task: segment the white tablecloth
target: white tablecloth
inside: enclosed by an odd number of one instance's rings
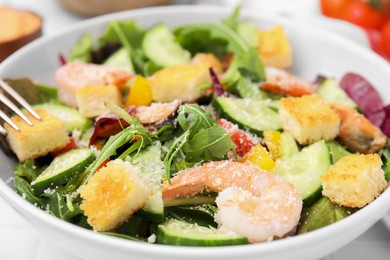
[[[26,220],[21,217],[8,205],[0,198],[0,260],[50,260],[54,259],[59,260],[79,260],[79,259],[54,245],[49,241],[42,238],[40,233],[31,226]],[[390,218],[389,216],[385,226],[386,221],[380,221],[368,231],[351,243],[333,254],[326,257],[325,260],[353,259],[357,260],[376,259],[390,259]],[[5,2],[10,5],[15,7],[19,7],[34,10],[44,17],[44,26],[43,31],[45,34],[83,19],[67,12],[59,6],[57,2],[53,0],[6,0]],[[299,0],[294,0],[295,4],[299,4]],[[360,43],[365,45],[364,38]],[[227,0],[219,2],[233,2]],[[209,3],[211,1],[202,1]],[[358,34],[357,38],[361,37]]]

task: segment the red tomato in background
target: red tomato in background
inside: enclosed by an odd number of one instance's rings
[[[349,0],[341,7],[338,19],[339,18],[343,20],[347,21],[359,26],[371,28],[379,28],[383,24],[386,19],[386,16],[383,10],[376,9],[367,3],[360,0]]]
[[[366,32],[372,48],[377,53],[390,61],[390,0],[320,0],[320,5],[322,13],[326,16],[346,21],[361,27]]]
[[[382,26],[381,31],[382,43],[384,51],[387,56],[388,59],[390,59],[390,20],[386,20],[388,21]]]
[[[341,8],[343,7],[348,0],[320,0],[320,7],[323,14],[330,17],[337,18],[339,17]]]

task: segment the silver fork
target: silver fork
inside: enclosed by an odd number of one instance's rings
[[[19,104],[35,117],[35,118],[39,120],[41,119],[40,117],[28,103],[14,90],[7,83],[0,79],[0,86],[2,90],[3,90],[19,103]],[[4,104],[23,119],[27,124],[31,126],[33,125],[32,123],[20,109],[9,99],[2,93],[0,91],[0,101]],[[18,126],[10,119],[10,117],[0,110],[0,117],[13,128],[18,131],[20,130]],[[0,125],[0,134],[4,135],[8,134],[7,133],[3,126]]]

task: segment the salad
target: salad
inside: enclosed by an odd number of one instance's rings
[[[361,75],[349,73],[338,79],[319,75],[315,82],[307,82],[288,71],[293,63],[293,52],[284,29],[278,26],[265,30],[248,21],[240,21],[238,8],[221,22],[185,25],[170,29],[164,23],[145,28],[133,21],[111,21],[97,39],[85,33],[68,53],[59,55],[60,64],[55,73],[56,88],[26,79],[9,79],[5,81],[33,104],[41,119],[30,118],[34,125],[33,129],[16,116],[12,119],[21,129],[16,131],[6,124],[8,145],[20,162],[15,168],[14,186],[17,193],[33,204],[52,215],[70,223],[108,235],[142,242],[188,246],[217,246],[267,242],[309,232],[342,220],[372,202],[387,188],[390,175],[388,140],[390,133],[390,111],[371,84]]]

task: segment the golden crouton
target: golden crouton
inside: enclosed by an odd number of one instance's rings
[[[11,148],[18,158],[20,162],[30,159],[34,159],[47,154],[50,152],[63,147],[69,142],[69,138],[67,134],[64,122],[55,116],[48,114],[44,109],[36,109],[36,111],[40,116],[42,120],[38,120],[28,113],[26,115],[34,125],[30,127],[23,119],[18,116],[14,116],[10,119],[20,128],[20,132],[15,130],[9,125],[7,124],[3,125],[7,132],[7,137]]]
[[[301,144],[310,144],[322,139],[329,140],[333,139],[337,136],[340,123],[340,117],[317,95],[306,95],[301,97],[294,97],[282,98],[280,102],[280,108],[279,112],[282,122],[285,131],[290,131],[296,140]]]
[[[117,86],[113,85],[107,85],[103,86],[89,86],[77,89],[76,92],[76,100],[78,108],[81,114],[86,117],[90,118],[100,116],[111,111],[104,105],[105,101],[113,103],[117,105],[121,105],[121,96],[120,91]]]
[[[212,67],[217,74],[219,74],[223,73],[224,68],[221,62],[215,55],[208,53],[198,53],[192,58],[191,63],[194,64],[201,65],[205,66],[209,68]]]
[[[258,51],[263,62],[266,66],[270,66],[280,68],[287,68],[291,66],[293,62],[292,49],[284,30],[282,26],[277,26],[265,31],[259,31],[259,40]]]
[[[199,89],[199,86],[207,82],[211,82],[209,72],[207,66],[192,64],[188,64],[186,65],[181,65],[168,67],[157,72],[149,78],[152,89],[153,100],[159,102],[168,102],[177,99],[184,101],[193,101],[202,96],[202,90]]]
[[[365,155],[361,154],[352,154],[342,158],[335,164],[331,166],[327,172],[321,177],[323,188],[322,194],[330,198],[331,201],[339,205],[350,207],[362,207],[369,203],[379,196],[387,186],[387,183],[384,177],[384,173],[381,167],[382,163],[380,157],[376,154],[369,154]]]
[[[86,185],[82,186],[79,191],[83,200],[80,206],[87,218],[88,223],[97,231],[106,231],[113,230],[131,217],[133,213],[144,207],[151,193],[146,183],[139,174],[139,169],[134,167],[128,162],[117,159],[118,160],[111,161],[104,167],[95,173]]]

